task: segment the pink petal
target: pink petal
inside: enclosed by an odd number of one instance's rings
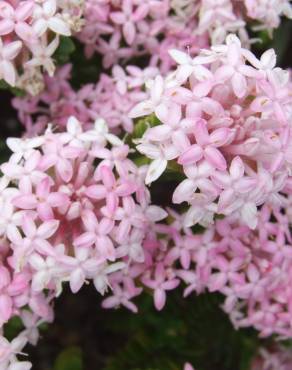
[[[99,200],[101,199],[105,199],[107,192],[105,186],[101,185],[90,185],[85,191],[85,195],[89,197],[90,198]]]
[[[15,86],[16,78],[16,73],[15,68],[12,63],[4,60],[5,61],[0,62],[0,74],[1,72],[3,73],[3,77],[6,82],[13,87]]]
[[[112,230],[114,226],[114,221],[108,218],[105,217],[101,219],[98,228],[98,230],[100,234],[105,235],[109,234]]]
[[[56,167],[57,171],[60,176],[64,182],[69,182],[71,179],[73,175],[73,169],[71,164],[69,160],[64,159],[60,158],[56,165]]]
[[[158,311],[162,310],[165,305],[166,301],[166,295],[165,291],[159,288],[154,291],[154,304],[156,308]]]
[[[233,90],[235,94],[238,98],[241,98],[245,96],[247,91],[247,84],[246,79],[243,75],[239,73],[235,73],[232,78],[231,82],[232,84]]]
[[[85,279],[85,275],[82,269],[80,268],[78,268],[72,272],[70,278],[70,286],[71,290],[73,293],[77,293],[81,288],[84,283]]]
[[[4,59],[8,60],[12,60],[17,56],[20,51],[22,47],[22,45],[21,41],[15,41],[7,44],[3,47],[2,54]]]
[[[0,36],[9,34],[10,33],[14,30],[14,22],[10,19],[1,19],[0,22]]]
[[[100,170],[101,174],[102,180],[106,188],[113,188],[116,182],[115,177],[112,171],[109,167],[105,166],[102,166]]]
[[[2,294],[0,296],[0,320],[1,324],[2,324],[8,321],[10,318],[12,314],[12,300],[8,295]]]
[[[149,140],[156,141],[163,141],[170,137],[171,131],[171,127],[170,127],[166,125],[159,125],[155,127],[153,127],[147,130],[144,136],[146,138]]]
[[[173,198],[172,199],[173,203],[178,204],[183,202],[184,201],[189,201],[196,190],[196,187],[192,180],[186,179],[185,179],[178,185],[173,194]]]
[[[228,190],[224,190],[220,195],[220,196],[218,204],[218,212],[220,213],[224,213],[224,209],[225,210],[231,206],[235,199],[235,193],[233,189],[226,189]]]
[[[214,146],[218,147],[222,146],[226,143],[228,139],[230,134],[230,130],[227,128],[222,128],[224,127],[217,129],[210,134],[210,141]]]
[[[240,179],[236,184],[235,188],[237,192],[241,193],[245,193],[249,192],[255,188],[257,184],[257,183],[256,179],[249,178],[247,177],[243,177],[245,178]]]
[[[111,20],[115,23],[121,25],[125,23],[126,23],[126,18],[124,13],[122,12],[111,12],[110,15]]]
[[[66,194],[59,192],[54,192],[48,195],[50,196],[47,197],[47,201],[50,206],[53,207],[67,206],[67,205],[69,202],[69,198]]]
[[[210,141],[207,125],[206,121],[202,119],[197,119],[199,120],[195,123],[194,134],[196,138],[197,143],[201,146],[208,144]]]
[[[124,24],[123,29],[123,33],[126,41],[128,45],[132,45],[132,44],[134,41],[136,34],[136,30],[135,25],[130,21],[128,21]]]
[[[220,170],[226,170],[227,165],[226,161],[224,157],[220,151],[214,147],[210,146],[208,146],[204,151],[204,156],[207,161],[216,168],[217,168]]]
[[[30,44],[36,43],[38,41],[37,36],[33,28],[27,24],[23,22],[16,24],[15,28],[15,32],[19,37],[20,38]]]
[[[149,6],[146,2],[145,4],[141,4],[135,11],[133,14],[132,18],[134,22],[137,22],[145,18],[147,15],[149,11]]]
[[[36,208],[38,204],[38,202],[37,198],[33,195],[28,194],[26,195],[21,195],[14,198],[13,199],[12,203],[17,207],[23,209],[27,209],[27,210]]]
[[[6,232],[7,237],[10,241],[16,245],[18,245],[22,243],[22,237],[18,229],[15,225],[10,225],[12,224],[8,225]]]
[[[128,181],[126,182],[124,182],[117,187],[115,192],[118,196],[122,197],[127,196],[132,194],[137,190],[137,186],[135,183]]]
[[[39,216],[42,221],[45,221],[50,220],[54,218],[54,214],[52,209],[50,205],[47,203],[46,203],[42,202],[44,203],[39,203],[37,207],[37,211]]]
[[[240,178],[243,177],[244,173],[244,165],[242,159],[238,156],[236,156],[232,161],[230,167],[230,174],[232,178],[233,179],[235,180]]]
[[[195,144],[189,148],[181,155],[180,155],[178,159],[178,163],[182,165],[186,165],[198,162],[203,156],[203,151],[201,147],[199,145]]]
[[[30,216],[26,215],[24,215],[22,222],[22,228],[26,237],[30,238],[34,238],[36,234],[37,230],[36,226],[33,220]]]
[[[38,237],[45,239],[47,239],[51,237],[57,230],[60,222],[57,220],[50,220],[41,224],[38,229],[37,233]]]
[[[119,299],[117,297],[113,296],[111,297],[109,297],[102,301],[102,307],[105,308],[112,308],[118,306],[120,303]]]
[[[96,239],[96,237],[94,233],[90,232],[85,232],[85,233],[81,235],[74,240],[73,245],[76,247],[89,247],[93,245]]]
[[[36,4],[32,1],[23,1],[18,4],[18,5],[15,12],[15,16],[18,21],[23,21],[27,19],[28,17],[32,15],[35,5]]]
[[[209,288],[210,292],[220,291],[224,286],[227,282],[227,278],[226,274],[222,273],[218,272],[220,273],[215,273],[212,275],[211,276],[209,280]]]

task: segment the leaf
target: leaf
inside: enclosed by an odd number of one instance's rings
[[[68,62],[70,58],[70,56],[75,50],[75,45],[73,41],[70,37],[61,36],[60,38],[60,42],[59,46],[54,55],[54,59],[56,60],[57,64],[63,64]]]
[[[0,89],[3,90],[8,90],[14,95],[18,97],[24,97],[26,93],[25,92],[25,91],[16,87],[14,87],[10,86],[7,82],[2,79],[1,81],[0,79]]]
[[[131,136],[131,139],[137,139],[142,137],[147,129],[150,127],[152,127],[156,126],[160,124],[160,122],[157,117],[153,114],[150,115],[142,118],[136,121],[133,132]]]
[[[78,347],[70,347],[61,352],[58,356],[55,362],[54,369],[55,370],[83,370],[82,352],[80,348]]]
[[[22,321],[21,321],[20,317],[16,316],[14,316],[5,324],[4,329],[5,337],[9,340],[11,340],[17,336],[22,329],[23,327]]]

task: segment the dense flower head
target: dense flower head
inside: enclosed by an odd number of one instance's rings
[[[234,35],[229,35],[225,43],[203,51],[196,57],[192,59],[189,55],[176,50],[169,51],[178,65],[177,69],[166,77],[158,76],[148,84],[150,98],[140,103],[131,110],[130,117],[134,118],[155,113],[161,124],[147,129],[142,138],[137,141],[137,150],[152,160],[146,176],[146,183],[150,184],[158,179],[170,163],[174,161],[185,178],[174,191],[172,200],[174,204],[189,204],[188,215],[185,222],[188,227],[198,223],[204,226],[212,224],[215,213],[227,216],[232,215],[254,229],[257,224],[257,208],[263,204],[271,204],[281,203],[282,199],[280,193],[291,174],[291,86],[289,73],[275,66],[276,56],[274,50],[267,50],[259,60],[248,50],[242,47],[239,39]]]
[[[55,1],[57,0],[40,0],[16,1],[0,0],[0,80],[4,79],[9,85],[18,87],[25,90],[32,94],[36,94],[43,88],[42,79],[42,72],[46,71],[49,75],[53,75],[55,69],[55,65],[52,57],[59,44],[60,36],[70,36],[72,32],[76,32],[80,30],[82,23],[81,17],[83,12],[83,1],[67,0]],[[34,81],[34,89],[31,88],[32,81]]]
[[[87,129],[91,128],[95,119],[100,118],[105,119],[111,132],[133,132],[133,121],[128,114],[133,107],[139,102],[148,98],[148,95],[144,88],[146,82],[159,74],[158,68],[152,67],[147,67],[143,69],[133,65],[129,65],[125,69],[118,65],[113,67],[111,74],[102,73],[96,84],[86,84],[77,91],[72,88],[70,84],[71,65],[68,64],[58,69],[54,77],[46,75],[44,79],[45,83],[45,87],[44,92],[35,97],[27,96],[19,98],[14,98],[13,105],[17,109],[19,118],[26,128],[26,134],[30,136],[43,133],[48,123],[51,122],[58,126],[60,131],[65,129],[68,118],[73,115],[82,122],[83,128]]]
[[[150,64],[155,65],[159,64],[161,69],[168,70],[172,64],[167,51],[171,47],[175,47],[185,49],[188,45],[192,45],[192,52],[198,51],[199,48],[207,45],[207,39],[205,35],[201,36],[195,35],[196,22],[193,18],[181,20],[171,16],[172,9],[169,0],[150,0],[146,1],[136,0],[112,0],[98,1],[90,0],[86,2],[84,17],[86,22],[85,26],[81,32],[77,35],[78,39],[85,44],[85,53],[89,58],[95,51],[103,55],[103,67],[108,68],[122,60],[129,60],[130,58],[148,55],[151,60]]]
[[[144,253],[142,243],[145,237],[145,232],[153,222],[158,221],[166,216],[166,212],[156,206],[151,205],[149,193],[144,184],[146,170],[143,166],[139,168],[128,158],[130,148],[114,135],[109,133],[105,121],[101,119],[97,120],[93,129],[82,132],[81,124],[72,116],[68,121],[66,131],[62,133],[55,133],[50,125],[43,135],[29,139],[8,138],[7,144],[13,153],[8,162],[1,165],[2,178],[0,184],[1,193],[0,197],[1,217],[0,227],[1,245],[1,262],[0,327],[15,315],[19,316],[27,306],[36,318],[35,327],[39,320],[51,321],[53,317],[51,301],[62,292],[62,282],[68,282],[73,293],[78,292],[85,283],[92,280],[99,293],[103,295],[109,288],[109,276],[117,271],[127,270],[132,261],[144,261]]]
[[[292,10],[289,0],[166,0],[150,0],[146,1],[136,0],[103,0],[99,1],[88,0],[85,7],[85,27],[77,36],[85,45],[85,53],[89,58],[95,51],[103,55],[103,66],[107,68],[121,61],[127,60],[133,57],[148,55],[152,64],[159,65],[164,72],[172,66],[171,60],[167,52],[169,48],[177,48],[181,50],[188,48],[193,53],[198,52],[200,48],[208,45],[222,43],[229,32],[237,33],[245,44],[249,45],[253,40],[248,38],[247,23],[256,23],[255,30],[266,29],[272,33],[273,29],[277,28],[280,22],[280,17],[284,15],[291,18]]]
[[[291,338],[292,334],[291,317],[291,266],[291,245],[292,237],[289,227],[290,223],[286,213],[287,208],[264,206],[260,211],[258,228],[254,231],[230,216],[218,221],[201,233],[194,233],[192,229],[184,227],[184,220],[187,216],[186,212],[180,215],[172,210],[168,210],[169,216],[167,224],[155,224],[143,243],[143,249],[145,253],[145,260],[136,259],[136,263],[129,266],[126,275],[119,271],[110,276],[110,283],[113,288],[112,296],[104,300],[103,306],[107,308],[122,304],[136,312],[135,306],[130,306],[128,301],[122,302],[124,298],[132,298],[142,292],[142,288],[146,287],[153,292],[154,304],[158,310],[162,310],[166,303],[167,292],[180,286],[184,286],[184,296],[188,296],[193,292],[198,295],[207,291],[221,293],[225,298],[223,308],[236,328],[253,326],[263,338],[276,333],[280,338]],[[285,206],[289,206],[288,199]]]

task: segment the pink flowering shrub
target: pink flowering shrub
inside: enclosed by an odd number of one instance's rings
[[[1,245],[1,268],[0,323],[1,327],[12,317],[16,315],[20,317],[30,315],[26,309],[27,306],[32,313],[33,321],[24,318],[34,330],[41,320],[51,321],[53,317],[51,306],[52,299],[62,293],[62,282],[68,282],[73,293],[77,293],[85,282],[92,280],[98,292],[103,295],[109,288],[109,275],[117,271],[126,272],[132,262],[143,262],[145,257],[141,245],[145,236],[145,230],[153,223],[165,217],[167,213],[158,207],[150,204],[149,192],[144,185],[145,171],[143,167],[137,168],[133,162],[127,158],[129,149],[115,136],[109,133],[104,122],[100,119],[92,130],[83,132],[80,123],[73,117],[68,120],[67,129],[64,133],[53,133],[50,126],[43,135],[30,139],[8,139],[7,143],[13,153],[8,162],[1,165],[1,221],[0,225]],[[127,292],[119,294],[119,301],[131,310],[136,311],[136,307],[129,301],[140,289],[129,286]],[[14,353],[5,339],[1,339],[7,351],[7,357],[1,349],[0,361],[14,361]],[[104,306],[111,306],[114,302],[109,297]],[[23,344],[27,332],[21,335]],[[113,287],[115,292],[119,293],[118,287]]]
[[[77,37],[85,46],[85,53],[89,58],[95,51],[103,55],[103,66],[107,68],[121,61],[140,56],[149,55],[152,65],[160,65],[161,71],[166,72],[172,64],[168,54],[170,48],[186,49],[191,47],[191,52],[196,53],[202,47],[212,44],[223,43],[228,33],[237,33],[247,46],[250,42],[246,27],[246,23],[256,23],[255,29],[268,29],[270,33],[279,26],[281,15],[292,17],[291,3],[287,0],[226,0],[150,0],[146,2],[130,0],[104,0],[98,1],[90,0],[85,3],[85,26]]]
[[[150,65],[160,65],[161,70],[167,71],[171,66],[171,60],[168,54],[168,48],[175,47],[184,49],[190,45],[193,53],[198,51],[200,47],[207,46],[207,39],[205,35],[199,36],[194,32],[197,23],[193,17],[181,20],[171,15],[172,11],[170,0],[150,0],[145,2],[132,0],[109,0],[95,1],[90,0],[86,2],[84,15],[85,19],[85,27],[77,36],[80,41],[85,44],[85,53],[88,57],[92,56],[94,52],[100,53],[103,57],[103,67],[108,68],[122,60],[128,60],[133,57],[138,57],[147,55],[151,57]]]
[[[42,133],[45,129],[48,123],[51,122],[58,126],[61,130],[65,128],[68,118],[73,115],[82,122],[83,128],[87,129],[92,128],[92,122],[99,118],[105,119],[111,131],[117,133],[122,131],[129,132],[133,132],[133,121],[128,114],[133,107],[139,102],[148,98],[148,94],[144,89],[145,82],[159,74],[158,68],[150,67],[142,69],[136,66],[128,66],[124,69],[117,65],[113,67],[111,75],[103,73],[96,84],[86,84],[80,90],[76,91],[72,88],[69,81],[70,77],[71,65],[66,65],[58,69],[54,77],[44,76],[45,88],[44,92],[35,97],[27,96],[20,98],[14,98],[13,103],[18,112],[19,119],[25,126],[27,135],[33,135]]]
[[[291,88],[288,72],[275,67],[276,57],[273,50],[266,51],[259,60],[249,51],[241,46],[239,39],[233,35],[228,35],[225,45],[218,45],[204,51],[193,59],[187,54],[174,50],[170,52],[178,65],[177,69],[165,78],[158,76],[152,81],[148,83],[150,98],[140,103],[130,111],[130,117],[138,117],[154,113],[160,121],[159,125],[146,130],[142,138],[136,141],[138,150],[152,160],[146,176],[146,183],[150,184],[158,179],[167,168],[168,164],[174,161],[185,178],[175,189],[172,199],[174,204],[189,204],[184,226],[189,227],[197,223],[207,226],[213,223],[215,214],[234,217],[246,224],[252,229],[256,229],[258,216],[257,209],[263,204],[273,205],[281,202],[280,194],[291,172],[291,131],[288,123],[291,118]]]
[[[248,49],[252,42],[247,33],[247,23],[270,32],[278,26],[282,15],[292,17],[290,1],[222,0],[90,0],[85,2],[76,0],[4,1],[0,2],[0,77],[10,85],[26,89],[29,94],[12,100],[25,131],[23,138],[8,138],[7,145],[12,152],[9,160],[0,166],[0,369],[29,370],[31,363],[17,360],[27,343],[37,344],[39,324],[54,320],[53,303],[68,282],[72,293],[77,293],[86,284],[92,283],[99,294],[103,295],[102,308],[113,308],[123,306],[135,313],[139,310],[136,297],[150,292],[156,310],[164,310],[169,292],[181,288],[184,297],[205,292],[221,294],[222,306],[235,328],[253,327],[262,338],[274,335],[279,339],[292,338],[292,255],[291,251],[292,195],[292,133],[290,125],[292,114],[291,72],[276,67],[276,53],[270,48],[259,59]],[[68,64],[56,69],[53,56],[59,44],[59,36],[73,35],[85,45],[85,53],[88,58],[96,52],[102,55],[103,68],[97,80],[75,89],[70,82],[72,65]],[[255,370],[290,369],[291,358],[280,348],[270,354],[263,351],[254,362]],[[25,328],[12,342],[7,340],[4,326],[12,317],[20,317]],[[167,175],[174,175],[175,191],[168,189]],[[185,363],[184,370],[193,370],[191,363]],[[166,204],[160,198],[169,196]]]
[[[53,76],[55,65],[52,57],[59,44],[59,35],[70,36],[72,33],[80,30],[82,23],[81,18],[83,10],[83,1],[61,0],[62,1],[51,0],[39,1],[33,0],[23,1],[15,0],[17,1],[0,0],[0,80],[2,79],[12,86],[16,86],[22,89],[27,89],[30,94],[34,95],[42,90],[42,74],[44,71]],[[30,84],[32,80],[35,84]]]

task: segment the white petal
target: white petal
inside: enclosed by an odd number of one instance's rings
[[[57,34],[66,36],[70,36],[71,34],[71,32],[69,26],[61,19],[57,17],[52,17],[48,22],[49,28]]]
[[[155,159],[150,165],[148,169],[145,181],[146,184],[149,184],[158,179],[162,174],[165,170],[167,166],[167,160],[165,159]]]

